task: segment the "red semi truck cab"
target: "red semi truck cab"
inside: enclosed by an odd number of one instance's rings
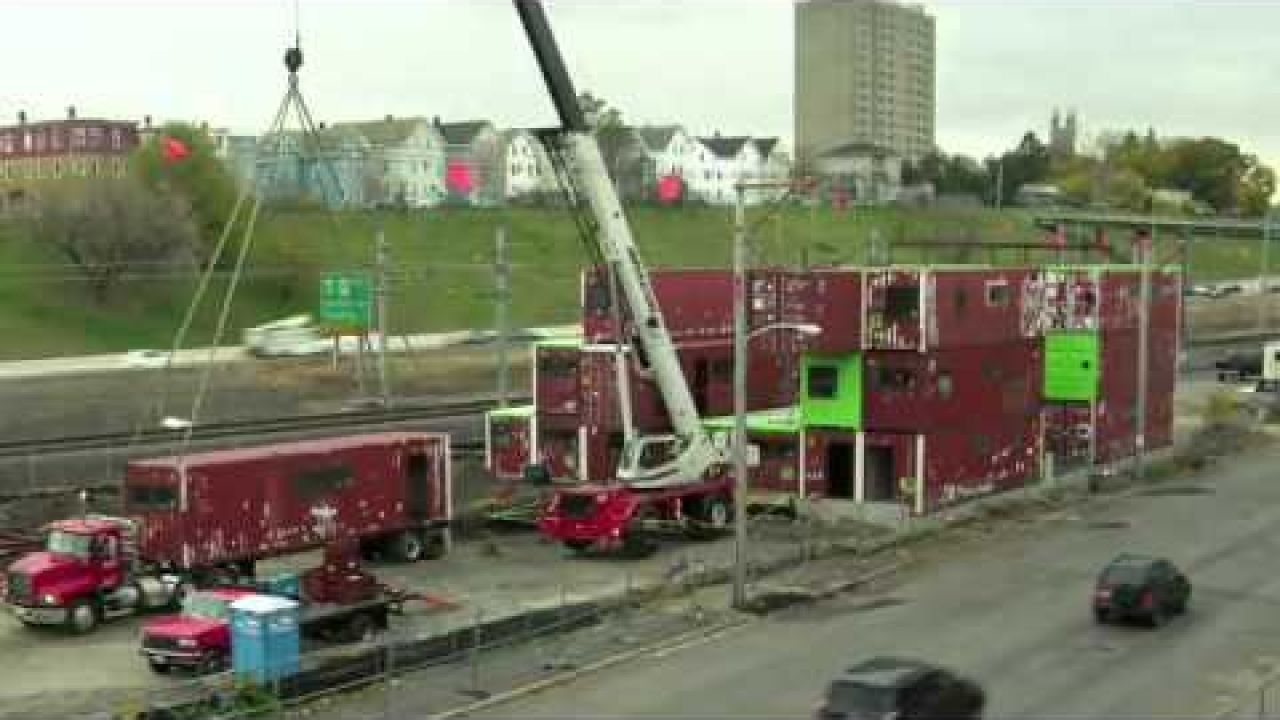
[[[156,672],[163,673],[174,667],[182,667],[205,672],[211,672],[221,668],[231,653],[230,604],[243,597],[255,594],[253,590],[238,588],[218,588],[191,593],[183,600],[181,613],[156,618],[147,623],[143,629],[141,653]]]
[[[89,632],[105,617],[172,605],[179,592],[178,578],[140,578],[133,575],[134,525],[126,518],[88,517],[54,522],[48,526],[43,550],[27,554],[9,567],[6,579],[6,604],[17,618],[27,625],[64,625],[77,632]]]

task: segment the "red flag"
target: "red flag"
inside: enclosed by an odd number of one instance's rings
[[[664,176],[658,181],[657,192],[659,200],[665,203],[673,203],[679,200],[683,190],[683,182],[679,176],[674,174],[669,174]]]
[[[474,186],[474,182],[470,166],[465,161],[453,161],[448,164],[446,171],[446,184],[449,190],[463,194],[469,194],[472,190]]]
[[[190,155],[190,151],[186,144],[180,140],[172,137],[165,137],[163,151],[165,159],[170,162],[175,162],[185,159]]]

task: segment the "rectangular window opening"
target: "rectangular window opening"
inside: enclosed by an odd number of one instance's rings
[[[839,387],[838,369],[830,366],[813,366],[808,369],[808,396],[815,398],[833,398],[837,397]]]
[[[918,315],[920,300],[920,290],[918,285],[889,286],[885,291],[885,301],[884,312],[886,319],[893,321],[915,319]]]

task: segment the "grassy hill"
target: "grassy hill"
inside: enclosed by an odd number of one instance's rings
[[[246,273],[235,295],[228,343],[237,343],[242,327],[297,312],[315,311],[320,273],[371,267],[376,233],[381,226],[390,242],[393,267],[391,317],[395,331],[425,331],[490,325],[493,317],[493,260],[496,229],[507,226],[513,266],[513,322],[521,325],[572,322],[578,314],[578,272],[587,255],[566,211],[549,209],[452,209],[410,214],[382,213],[263,212]],[[32,242],[19,224],[0,225],[0,337],[0,359],[168,346],[190,299],[196,281],[191,272],[141,267],[122,282],[109,303],[92,303],[74,266],[56,252]],[[1038,253],[1009,252],[998,258],[979,248],[907,247],[908,243],[971,240],[1007,241],[1033,240],[1039,237],[1023,214],[982,210],[943,210],[859,209],[849,212],[789,208],[773,217],[752,209],[749,218],[760,263],[856,263],[868,259],[877,235],[881,246],[895,246],[890,257],[897,262],[1013,262],[1042,260]],[[652,266],[723,266],[729,263],[732,234],[731,210],[638,208],[629,212],[645,261]],[[1195,257],[1196,276],[1210,278],[1252,273],[1256,244],[1223,242],[1198,248]],[[208,343],[216,307],[207,301],[188,345]],[[228,277],[220,275],[214,288],[220,295]]]

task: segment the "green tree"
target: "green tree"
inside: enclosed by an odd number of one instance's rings
[[[32,220],[32,238],[46,247],[56,248],[75,266],[87,282],[96,303],[107,303],[121,277],[128,273],[190,263],[197,243],[197,231],[190,208],[185,199],[177,194],[150,190],[132,179],[59,184],[42,193]]]
[[[938,194],[956,194],[973,195],[984,198],[989,195],[991,181],[987,171],[976,159],[960,154],[948,155],[938,149],[921,158],[918,162],[905,165],[903,171],[903,180],[904,184],[931,183]]]
[[[173,193],[185,198],[191,209],[199,231],[199,235],[206,251],[211,250],[229,218],[237,193],[236,183],[229,169],[217,156],[211,139],[205,130],[186,123],[169,123],[134,151],[131,166],[136,178],[145,186],[159,193]],[[180,159],[171,159],[165,149],[168,139],[178,140],[187,150],[187,156]]]
[[[1276,190],[1276,175],[1273,169],[1261,163],[1255,155],[1245,155],[1245,170],[1239,184],[1238,201],[1241,212],[1247,215],[1258,216],[1265,214],[1269,209],[1272,197]]]
[[[998,159],[989,159],[987,172],[993,176],[1002,170],[1003,181],[1001,189],[1003,204],[1011,204],[1021,186],[1028,184],[1044,182],[1050,177],[1051,158],[1047,147],[1034,132],[1026,132],[1014,149],[1006,152]]]

